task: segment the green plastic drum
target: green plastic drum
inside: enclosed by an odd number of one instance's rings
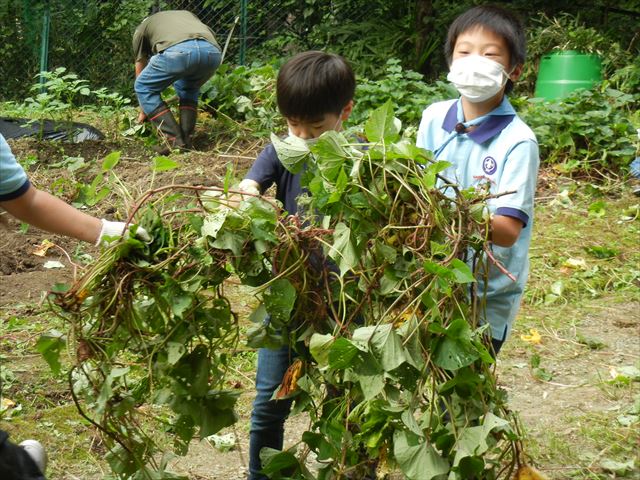
[[[534,96],[550,100],[560,98],[579,88],[591,88],[594,84],[602,79],[602,70],[600,58],[594,54],[587,54],[572,50],[550,53],[541,58]]]

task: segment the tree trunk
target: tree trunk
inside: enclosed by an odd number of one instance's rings
[[[423,56],[425,49],[430,42],[430,37],[433,33],[433,7],[432,0],[416,0],[416,5],[415,28],[416,32],[415,53],[415,69],[424,74],[429,74],[431,71],[431,66],[429,61],[424,61]]]

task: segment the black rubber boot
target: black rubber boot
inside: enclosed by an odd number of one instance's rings
[[[157,127],[160,140],[165,144],[153,149],[159,153],[165,155],[169,154],[174,148],[183,149],[185,145],[181,129],[167,105],[164,103],[148,115],[148,119]]]
[[[180,116],[180,125],[186,148],[190,149],[193,148],[192,141],[192,136],[195,129],[197,116],[197,102],[186,100],[181,100],[179,108]]]

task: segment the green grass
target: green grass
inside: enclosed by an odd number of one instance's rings
[[[534,237],[530,253],[531,259],[531,273],[525,300],[530,304],[551,303],[559,304],[597,297],[609,293],[624,291],[638,299],[638,287],[640,280],[640,252],[638,245],[640,234],[640,206],[637,199],[626,189],[618,190],[610,196],[605,196],[589,185],[580,187],[572,183],[564,192],[574,192],[566,194],[552,194],[554,198],[536,204]],[[593,196],[594,190],[599,196]]]

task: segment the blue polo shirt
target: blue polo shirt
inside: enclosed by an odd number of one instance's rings
[[[490,324],[493,337],[499,340],[506,340],[518,310],[528,275],[529,265],[528,254],[533,224],[533,208],[539,161],[539,152],[536,137],[532,131],[517,115],[506,95],[501,104],[489,114],[465,123],[460,99],[434,103],[424,110],[417,136],[417,146],[433,151],[437,160],[445,160],[453,164],[441,175],[464,188],[476,186],[483,189],[489,182],[491,194],[511,191],[515,193],[488,200],[488,206],[491,213],[518,218],[524,225],[519,237],[512,247],[492,246],[493,255],[517,278],[515,282],[502,273],[492,263],[488,263],[488,282],[486,286],[486,304],[482,320]],[[479,282],[478,295],[482,298],[485,292],[483,282]],[[477,128],[467,133],[465,128],[473,125]]]
[[[30,183],[24,170],[15,158],[11,151],[9,146],[4,137],[0,134],[0,201],[5,201],[12,200],[21,196],[29,189]]]

